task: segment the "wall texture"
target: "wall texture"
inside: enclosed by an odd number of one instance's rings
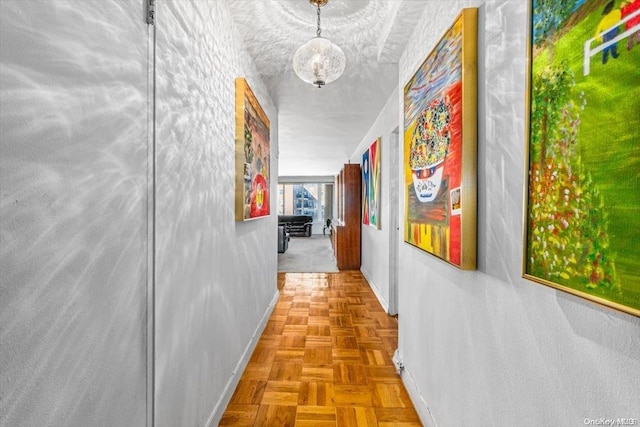
[[[478,271],[463,272],[405,243],[399,243],[399,346],[406,369],[404,377],[425,424],[441,426],[480,425],[484,426],[543,425],[582,426],[586,418],[613,417],[640,417],[640,319],[592,303],[521,278],[523,197],[524,174],[527,17],[528,1],[466,1],[430,2],[400,61],[400,88],[405,83],[464,6],[480,6],[479,23],[478,260]],[[400,208],[405,205],[401,193]]]
[[[166,1],[159,2],[157,29],[157,158],[156,359],[156,425],[160,427],[204,425],[222,414],[236,383],[231,384],[238,369],[238,360],[249,357],[248,346],[257,330],[276,294],[277,254],[276,211],[270,217],[239,223],[234,220],[234,187],[235,77],[245,76],[271,123],[271,208],[276,208],[277,180],[277,112],[242,47],[241,39],[234,31],[225,1]]]
[[[245,76],[271,120],[272,153],[277,153],[277,113],[232,27],[226,1],[158,1],[156,36],[146,24],[141,0],[47,1],[4,0],[0,2],[0,272],[0,425],[4,426],[143,426],[151,420],[147,412],[155,397],[155,426],[216,425],[244,365],[275,301],[277,260],[275,216],[239,224],[234,221],[234,78]],[[157,115],[155,147],[149,119],[153,110],[153,69],[154,37],[156,41]],[[271,155],[271,195],[276,195],[277,159]],[[151,325],[156,348],[147,333],[147,315],[155,304],[155,324]],[[146,392],[153,379],[156,391]]]
[[[147,112],[148,32],[139,1],[4,1],[0,1],[0,325],[0,422],[2,426],[86,426],[90,419],[93,426],[144,425],[146,416],[146,340],[148,167]]]
[[[362,155],[377,138],[381,137],[381,145],[379,149],[381,165],[381,173],[380,228],[376,229],[369,226],[362,226],[361,235],[361,270],[376,294],[384,309],[388,311],[390,300],[390,290],[389,271],[395,261],[389,258],[390,236],[389,229],[392,223],[392,213],[396,214],[390,205],[390,180],[392,149],[399,149],[391,146],[392,133],[398,126],[397,120],[398,114],[398,90],[396,88],[376,120],[363,139],[350,159],[352,163],[362,164]]]

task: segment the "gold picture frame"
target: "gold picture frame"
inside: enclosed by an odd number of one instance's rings
[[[405,226],[404,241],[409,243],[461,269],[472,270],[476,268],[477,216],[477,28],[478,8],[464,8],[404,88],[404,180],[405,202],[404,216]]]
[[[525,173],[523,247],[523,277],[611,308],[640,317],[640,185],[637,179],[640,168],[640,67],[640,47],[624,49],[624,45],[640,36],[640,22],[633,23],[634,14],[624,8],[626,3],[577,1],[560,3],[529,0],[528,70],[527,76]],[[640,11],[635,11],[635,20],[640,19]]]
[[[236,94],[235,100],[235,221],[245,221],[270,215],[270,124],[269,119],[257,100],[247,81],[243,78],[236,78],[235,83]]]

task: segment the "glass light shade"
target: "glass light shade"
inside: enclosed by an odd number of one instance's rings
[[[308,41],[297,49],[293,58],[293,68],[297,75],[304,81],[320,87],[335,80],[341,76],[344,71],[346,62],[344,53],[341,48],[334,44],[328,39],[318,36]]]

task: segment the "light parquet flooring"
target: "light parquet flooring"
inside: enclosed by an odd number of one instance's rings
[[[323,427],[378,426],[421,426],[420,421],[392,361],[392,355],[397,346],[397,320],[385,313],[360,271],[348,271],[337,273],[278,273],[280,296],[276,306],[222,418],[219,426],[266,426],[270,427],[303,426]]]

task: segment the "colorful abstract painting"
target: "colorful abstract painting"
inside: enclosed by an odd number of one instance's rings
[[[404,88],[404,164],[405,216],[404,240],[462,269],[476,269],[476,230],[477,120],[476,116],[477,90],[476,63],[477,59],[477,8],[469,8],[462,11]]]
[[[362,158],[361,170],[362,176],[362,195],[361,199],[362,213],[362,223],[365,225],[370,225],[370,211],[369,206],[370,200],[369,193],[370,171],[370,157],[369,148],[363,153]]]
[[[236,160],[236,166],[235,217],[238,222],[270,215],[269,203],[270,199],[270,127],[269,120],[249,86],[244,78],[236,78],[236,130],[235,134]]]
[[[524,277],[640,317],[640,1],[582,0],[547,1],[533,0],[531,4],[528,89],[528,168],[525,218]]]
[[[380,226],[380,169],[380,138],[377,138],[363,154],[361,167],[362,173],[362,220],[363,224],[371,226],[379,230]]]

